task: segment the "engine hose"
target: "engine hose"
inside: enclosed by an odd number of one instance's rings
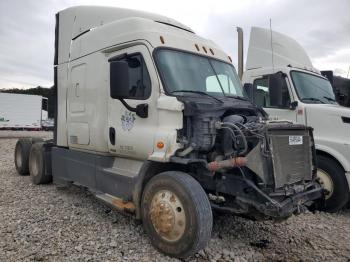
[[[231,138],[235,147],[236,149],[237,147],[236,138],[240,136],[241,135],[236,135],[232,129],[233,128],[222,126],[221,129],[225,129],[229,131],[231,135]]]
[[[178,156],[183,157],[187,155],[193,151],[193,147],[191,146],[188,147],[182,151],[177,153]]]
[[[238,167],[245,166],[247,161],[248,160],[244,157],[235,157],[237,158],[233,158],[219,161],[214,161],[207,164],[207,169],[213,172],[223,169],[228,168]]]
[[[248,150],[248,144],[245,136],[240,128],[236,125],[232,123],[227,122],[223,122],[222,125],[227,125],[232,127],[236,129],[240,134],[242,138],[244,146],[244,149],[240,152],[238,153],[242,154],[245,154]]]

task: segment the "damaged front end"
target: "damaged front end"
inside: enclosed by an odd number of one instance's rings
[[[235,100],[235,106],[231,107],[233,98],[226,98],[223,104],[218,104],[186,98],[181,98],[185,105],[184,116],[184,128],[178,132],[178,141],[185,146],[171,161],[189,164],[189,172],[198,180],[207,192],[213,208],[233,213],[256,218],[263,218],[267,217],[284,218],[296,212],[300,212],[315,201],[323,198],[323,190],[315,180],[316,176],[315,151],[312,128],[283,121],[275,122],[267,122],[265,112],[247,102]]]

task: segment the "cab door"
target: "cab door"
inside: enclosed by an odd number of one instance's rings
[[[288,120],[293,122],[297,122],[297,111],[292,105],[291,93],[287,82],[285,78],[283,80],[280,85],[273,85],[269,86],[269,77],[270,76],[266,75],[259,78],[256,78],[253,83],[253,103],[263,108],[269,115],[269,120]]]
[[[156,105],[157,98],[159,97],[159,84],[151,55],[147,47],[143,45],[138,45],[115,52],[108,57],[109,69],[110,79],[109,77],[110,94],[108,100],[108,144],[109,152],[118,156],[145,160],[153,151],[153,142],[157,127],[158,117]],[[121,64],[123,70],[119,69]],[[137,107],[139,112],[135,112]]]

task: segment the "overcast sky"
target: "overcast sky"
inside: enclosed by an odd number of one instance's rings
[[[269,19],[272,18],[272,29],[290,36],[298,41],[307,51],[315,67],[321,70],[334,70],[337,75],[346,76],[350,65],[350,0],[310,0],[306,1],[296,0],[269,0],[265,1],[249,0],[194,1],[186,0],[167,1],[153,0],[46,0],[0,0],[0,88],[26,88],[38,86],[50,87],[53,83],[54,24],[54,14],[65,8],[76,5],[103,5],[137,9],[157,13],[173,18],[191,27],[198,34],[211,39],[224,49],[236,62],[237,58],[237,45],[236,26],[243,27],[245,35],[245,51],[248,45],[250,26],[269,27]]]

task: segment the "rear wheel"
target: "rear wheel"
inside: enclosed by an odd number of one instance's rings
[[[317,172],[317,178],[321,185],[325,190],[325,204],[320,208],[323,210],[329,212],[335,212],[339,210],[345,206],[349,200],[349,188],[347,180],[344,171],[340,165],[332,159],[323,156],[317,155],[317,163],[318,167]]]
[[[212,213],[210,204],[207,196],[200,184],[193,178],[184,172],[168,171],[155,176],[148,182],[144,190],[141,204],[143,225],[150,238],[153,245],[161,251],[171,256],[179,258],[185,258],[194,254],[205,247],[210,239],[212,227]]]
[[[15,157],[15,166],[18,173],[19,174],[23,176],[24,175],[28,175],[29,173],[29,157],[30,151],[32,144],[37,142],[41,142],[43,140],[40,138],[22,138],[17,141],[15,148],[14,159]]]
[[[46,165],[44,155],[44,144],[43,142],[40,142],[33,144],[30,151],[29,160],[29,170],[32,181],[35,184],[46,184],[51,182],[52,180],[52,176],[46,174]]]

